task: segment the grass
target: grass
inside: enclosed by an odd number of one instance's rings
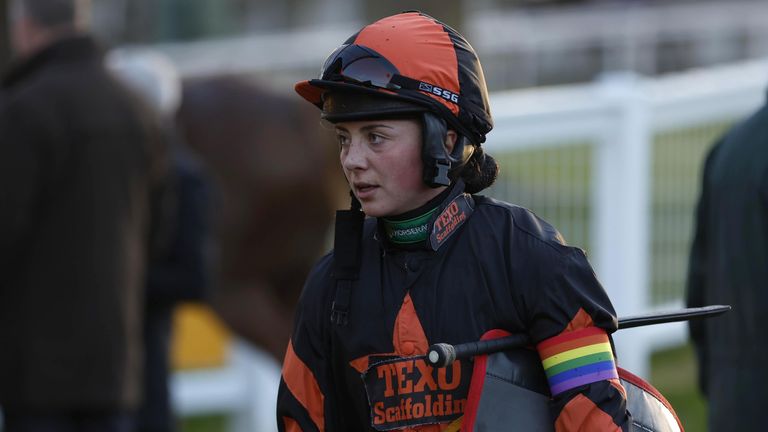
[[[227,432],[229,429],[229,419],[227,415],[223,414],[216,415],[196,416],[183,418],[180,423],[179,430],[183,432]]]
[[[674,408],[687,432],[707,432],[707,409],[706,402],[698,390],[697,381],[697,368],[693,348],[689,343],[682,346],[657,352],[653,354],[651,361],[651,382],[667,399]]]

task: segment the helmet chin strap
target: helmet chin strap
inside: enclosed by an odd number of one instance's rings
[[[447,153],[445,146],[448,129],[445,120],[430,112],[424,112],[423,117],[423,141],[422,150],[423,172],[423,180],[425,184],[433,188],[448,186],[469,159],[474,151],[474,146],[466,146],[466,138],[458,136],[451,153]]]

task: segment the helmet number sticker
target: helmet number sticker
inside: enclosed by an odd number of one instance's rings
[[[423,82],[419,82],[419,90],[436,95],[445,99],[451,102],[458,104],[459,99],[459,95],[446,89]]]

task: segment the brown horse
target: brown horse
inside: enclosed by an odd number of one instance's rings
[[[335,208],[343,204],[345,186],[330,134],[321,127],[317,112],[297,98],[268,93],[257,85],[242,78],[220,76],[184,82],[182,103],[178,116],[183,139],[201,158],[214,180],[214,229],[216,236],[218,276],[212,292],[212,306],[233,331],[281,360],[291,331],[294,309],[305,278],[312,265],[329,245],[328,239]]]

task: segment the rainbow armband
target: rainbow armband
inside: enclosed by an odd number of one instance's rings
[[[583,385],[610,379],[619,379],[615,364],[611,346],[607,334],[603,329],[596,327],[587,328],[562,334],[539,343],[537,347],[549,384],[552,396]]]

